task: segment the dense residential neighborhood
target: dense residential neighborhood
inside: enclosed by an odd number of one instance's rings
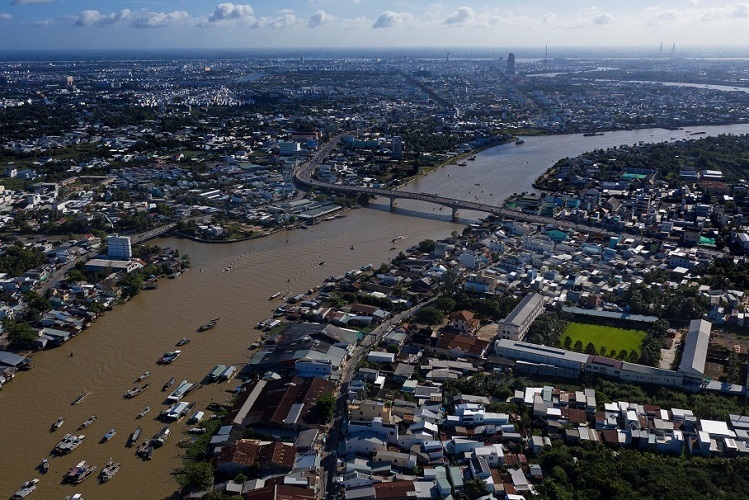
[[[749,233],[749,135],[707,134],[699,127],[747,122],[748,92],[711,88],[707,84],[739,84],[749,71],[717,60],[671,62],[645,61],[636,69],[626,60],[609,69],[581,60],[519,62],[509,61],[389,58],[194,60],[180,64],[157,59],[122,64],[104,61],[0,63],[0,388],[27,374],[44,352],[86,340],[98,317],[192,268],[189,255],[145,243],[166,234],[197,244],[240,243],[289,231],[309,234],[383,197],[397,214],[397,197],[418,196],[456,223],[460,211],[476,208],[481,218],[443,238],[414,241],[395,235],[389,261],[341,271],[299,293],[286,275],[285,291],[261,290],[268,316],[250,334],[252,344],[221,355],[242,360],[218,364],[195,383],[172,376],[161,388],[170,408],[156,413],[161,430],[139,447],[140,426],[126,444],[147,463],[185,416],[188,424],[178,445],[182,466],[174,471],[183,498],[312,499],[569,498],[574,491],[598,490],[604,497],[678,497],[677,478],[689,471],[728,494],[745,491],[749,454],[747,309]],[[537,135],[563,133],[587,137],[663,126],[674,136],[664,143],[620,145],[560,158],[525,191],[497,200],[477,182],[461,193],[414,193],[419,180],[441,168],[457,177],[480,162],[482,151],[501,145],[521,150]],[[203,408],[180,400],[201,387],[226,383],[239,380]],[[659,80],[695,71],[698,84],[675,86],[624,77],[659,68]],[[642,485],[629,468],[645,463],[665,479]],[[150,369],[123,396],[130,400],[149,388]],[[231,282],[234,261],[223,269],[222,293],[242,294]],[[623,480],[598,473],[595,463],[618,463]],[[171,364],[183,351],[171,350],[157,358],[160,367]],[[275,257],[257,266],[260,273],[285,263]],[[321,252],[312,265],[320,271],[333,256]],[[202,333],[217,326],[218,316],[194,330]],[[353,252],[350,244],[327,252]],[[88,387],[70,406],[89,396]]]

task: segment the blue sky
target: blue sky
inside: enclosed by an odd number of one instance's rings
[[[446,47],[568,47],[664,46],[670,48],[673,42],[679,47],[702,46],[749,46],[749,2],[718,0],[633,0],[592,2],[580,0],[264,0],[231,3],[203,0],[0,0],[0,50],[19,50],[163,48]]]

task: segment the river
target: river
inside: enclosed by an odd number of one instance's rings
[[[260,335],[253,325],[270,316],[270,309],[281,302],[267,300],[273,292],[304,292],[325,278],[370,263],[376,266],[392,258],[398,251],[427,238],[442,239],[483,214],[460,212],[458,222],[450,222],[450,212],[423,202],[399,200],[396,212],[390,213],[387,200],[375,200],[369,208],[348,210],[345,217],[315,225],[306,230],[284,231],[265,238],[230,244],[202,244],[186,240],[160,239],[153,243],[176,248],[190,256],[193,268],[174,280],[161,281],[158,290],[146,291],[98,319],[89,329],[60,348],[34,354],[34,370],[20,374],[0,392],[0,446],[5,458],[0,463],[0,496],[9,496],[25,481],[39,476],[41,480],[33,498],[60,498],[80,491],[88,498],[166,498],[179,487],[170,473],[181,464],[178,442],[189,427],[184,421],[171,425],[174,434],[149,463],[139,460],[125,443],[137,425],[143,428],[142,440],[155,434],[162,424],[154,419],[165,406],[161,385],[172,376],[199,382],[215,364],[240,364],[246,362],[251,352],[246,349]],[[507,144],[486,150],[464,167],[446,166],[414,181],[402,189],[497,203],[512,193],[532,190],[531,182],[560,158],[599,148],[688,137],[684,131],[652,130],[608,132],[603,136],[562,135],[527,138],[524,145]],[[123,465],[118,475],[102,486],[93,477],[76,487],[60,484],[61,475],[82,459],[102,467],[110,457]],[[51,470],[45,477],[34,470],[64,433],[72,432],[93,413],[100,418],[82,433],[87,435],[85,442],[68,456],[50,458]],[[186,398],[202,411],[210,401],[224,401],[235,382],[204,387]],[[183,354],[171,365],[159,368],[154,362],[181,337],[190,337],[193,342],[181,348]],[[150,369],[152,387],[136,398],[127,400],[122,397],[137,376]],[[709,134],[749,133],[749,125],[692,128]],[[218,326],[206,332],[194,333],[197,326],[219,316]],[[119,431],[112,441],[99,445],[99,439],[113,426]],[[81,405],[71,406],[71,401],[85,389],[92,393]],[[51,434],[49,427],[60,415],[67,419],[61,429]],[[148,404],[154,410],[141,421],[134,418]],[[391,240],[400,234],[405,238],[394,244]]]

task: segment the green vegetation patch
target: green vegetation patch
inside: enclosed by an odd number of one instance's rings
[[[628,352],[635,351],[639,354],[643,341],[646,336],[646,332],[642,330],[628,329],[609,326],[584,323],[572,322],[565,330],[562,336],[562,341],[563,345],[567,345],[566,337],[570,338],[570,345],[574,348],[575,344],[580,340],[583,350],[590,342],[594,345],[597,353],[607,355],[614,355],[623,350]],[[605,353],[601,353],[602,346],[606,349]]]

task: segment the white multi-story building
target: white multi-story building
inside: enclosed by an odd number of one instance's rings
[[[528,293],[507,317],[498,323],[498,338],[522,341],[532,323],[536,318],[544,309],[544,298],[541,294]]]
[[[107,256],[110,258],[124,260],[132,258],[132,254],[131,241],[129,236],[120,236],[115,234],[107,237]]]

